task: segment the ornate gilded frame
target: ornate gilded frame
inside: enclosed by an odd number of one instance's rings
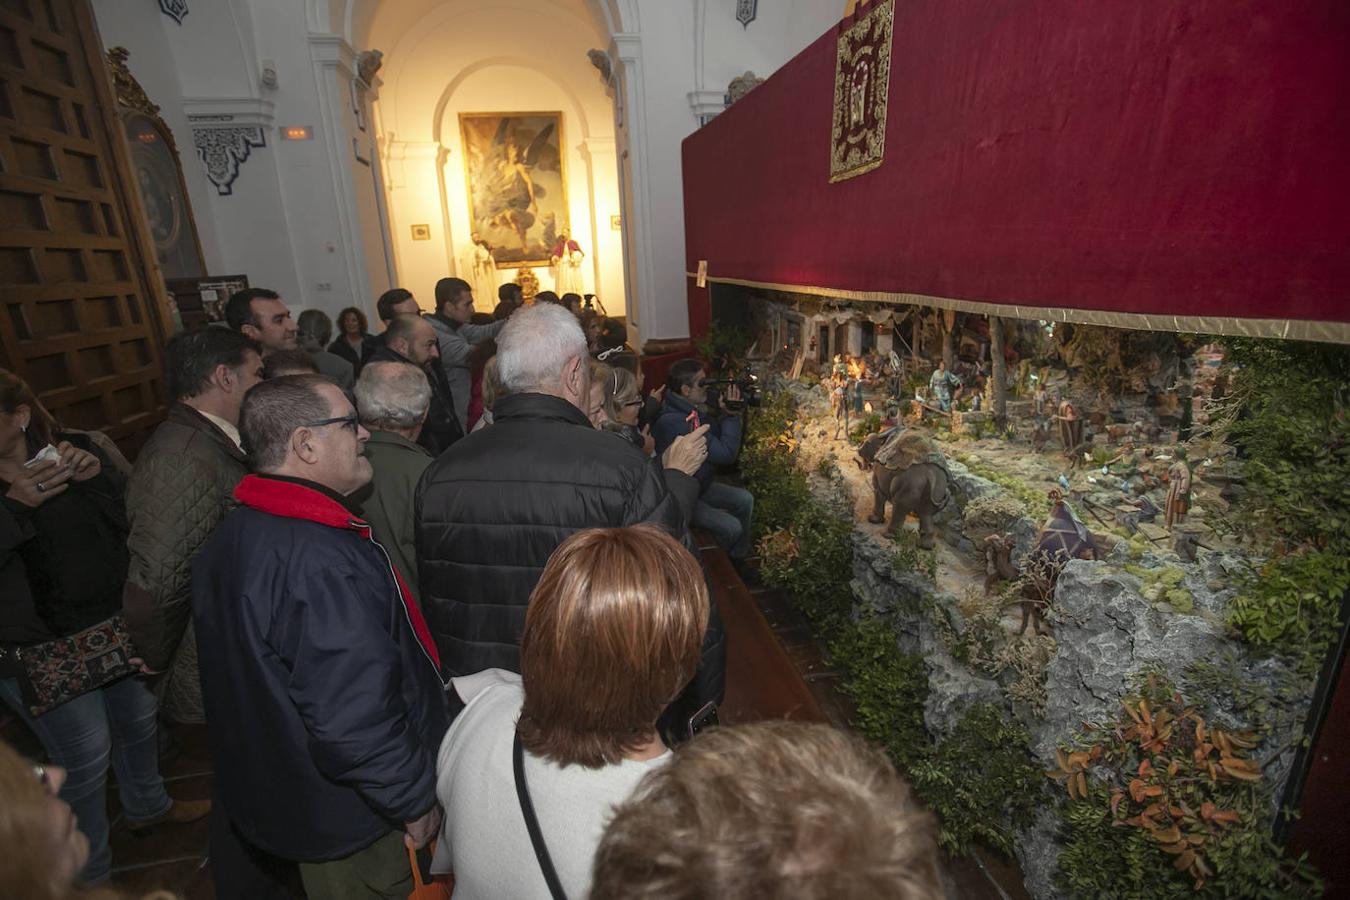
[[[138,117],[147,121],[167,150],[175,169],[178,192],[182,200],[185,222],[190,238],[189,250],[194,251],[199,271],[195,273],[166,273],[167,277],[201,277],[206,275],[205,260],[185,180],[180,153],[172,132],[160,115],[160,107],[152,102],[127,65],[129,51],[122,47],[112,47],[106,53],[107,69],[113,84],[118,106],[118,114],[125,127],[130,119]],[[128,142],[133,164],[135,161],[135,148]],[[147,204],[150,198],[143,198]]]

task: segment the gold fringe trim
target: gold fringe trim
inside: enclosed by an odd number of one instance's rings
[[[825,287],[766,282],[708,275],[708,282],[810,295],[859,302],[926,306],[982,315],[1002,316],[1032,320],[1059,321],[1141,330],[1181,332],[1350,344],[1350,323],[1308,320],[1191,316],[1171,316],[1071,308],[1047,307],[957,299],[902,292],[853,291]],[[692,273],[685,273],[691,279],[697,277]]]

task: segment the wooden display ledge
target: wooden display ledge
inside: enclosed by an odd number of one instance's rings
[[[700,552],[712,594],[720,612],[726,633],[726,697],[719,711],[722,724],[738,724],[769,719],[785,719],[814,722],[829,722],[828,718],[724,551],[700,539]]]

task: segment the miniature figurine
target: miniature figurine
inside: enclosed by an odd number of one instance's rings
[[[1174,524],[1182,523],[1189,508],[1191,487],[1191,473],[1187,460],[1187,456],[1184,448],[1178,448],[1175,452],[1176,458],[1166,473],[1169,484],[1165,505],[1166,513],[1165,527],[1170,531]]]
[[[1011,537],[1005,534],[990,534],[984,541],[985,574],[984,591],[986,595],[991,595],[999,582],[1015,580],[1019,575],[1011,560],[1011,551],[1014,545]]]
[[[1033,395],[1033,405],[1034,415],[1039,418],[1048,416],[1047,407],[1047,393],[1044,385],[1038,383]]]
[[[1058,411],[1055,418],[1058,423],[1061,443],[1066,456],[1072,456],[1074,448],[1083,442],[1083,420],[1079,418],[1071,401],[1064,400],[1059,403]]]
[[[846,437],[848,433],[848,405],[845,380],[842,376],[836,373],[833,378],[833,389],[831,393],[832,410],[836,420],[836,428],[834,438],[838,440],[842,431]]]
[[[946,413],[951,411],[954,397],[959,395],[962,383],[958,377],[948,372],[944,360],[939,360],[936,368],[930,378],[929,387],[931,395],[939,409]]]
[[[854,414],[859,417],[863,416],[865,411],[864,407],[863,390],[863,377],[860,375],[854,380],[853,393]]]

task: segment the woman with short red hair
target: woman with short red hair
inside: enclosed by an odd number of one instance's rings
[[[581,898],[589,891],[592,856],[614,805],[625,799],[645,774],[665,763],[670,755],[657,732],[656,720],[694,675],[709,614],[709,598],[698,564],[684,547],[655,526],[640,525],[627,528],[582,530],[564,541],[550,558],[530,600],[521,643],[521,676],[497,668],[454,680],[456,691],[467,704],[445,737],[438,758],[438,794],[446,812],[433,870],[454,873],[456,899],[556,897],[544,872],[552,868],[563,896]]]

